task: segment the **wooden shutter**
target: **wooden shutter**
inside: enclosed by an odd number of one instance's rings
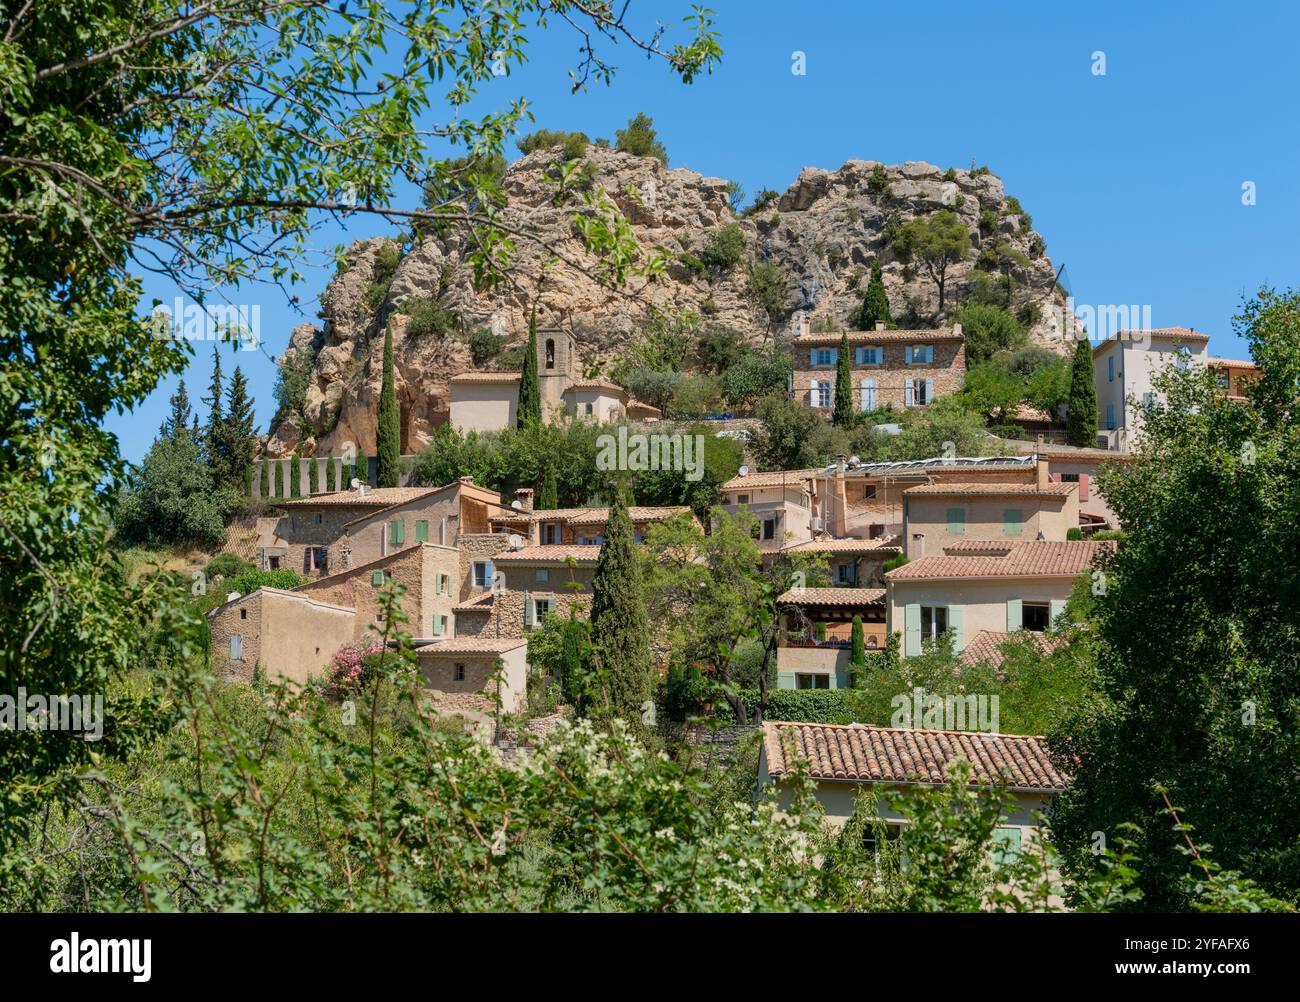
[[[417,520],[415,524],[415,538],[416,542],[428,542],[429,538],[428,524],[428,520]]]
[[[916,603],[911,603],[905,606],[904,615],[905,615],[904,652],[906,656],[913,656],[921,654],[921,620],[920,605]]]
[[[818,385],[815,379],[810,382],[809,399],[810,406],[817,407],[817,389]]]
[[[905,347],[905,364],[911,365],[913,360],[913,349],[910,345]]]
[[[817,349],[810,349],[810,365],[815,365],[817,362]]]
[[[947,513],[948,533],[955,535],[959,535],[964,534],[966,519],[966,513],[964,508],[948,508]]]
[[[1050,613],[1049,628],[1054,624],[1058,616],[1065,611],[1066,604],[1066,600],[1060,599],[1052,599],[1050,602]]]
[[[948,606],[948,628],[952,636],[954,652],[961,653],[965,648],[964,606]]]
[[[1023,520],[1021,509],[1006,509],[1004,512],[1004,533],[1007,535],[1020,535],[1022,532]]]
[[[1006,603],[1007,619],[1007,633],[1018,631],[1022,628],[1022,600],[1018,598],[1009,598]]]
[[[382,586],[384,582],[384,572],[381,570],[376,570],[372,572],[371,579],[373,586]]]
[[[434,613],[432,621],[433,633],[434,636],[441,636],[444,631],[444,625],[445,617]]]
[[[230,638],[230,660],[235,661],[242,660],[243,656],[243,640],[241,635],[232,635]]]
[[[1089,475],[1085,473],[1080,473],[1078,482],[1079,486],[1078,491],[1078,501],[1085,502],[1089,500]]]
[[[910,378],[905,379],[904,407],[910,407],[914,406],[914,381]]]
[[[934,398],[933,391],[933,379],[925,379],[925,385],[926,389],[925,394],[925,400],[927,405],[933,402]]]

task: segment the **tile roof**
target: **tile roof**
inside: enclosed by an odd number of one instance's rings
[[[1014,637],[1011,633],[981,630],[967,643],[961,654],[960,660],[963,665],[972,666],[982,663],[987,663],[995,668],[1000,666],[1005,657],[1002,651],[1002,646]],[[1022,631],[1014,636],[1018,638],[1029,636],[1043,654],[1050,654],[1059,643],[1061,639],[1030,631]]]
[[[535,510],[529,516],[523,516],[535,522],[560,520],[572,525],[603,525],[608,521],[610,510],[607,506],[563,509]],[[659,521],[692,511],[689,506],[631,506],[627,509],[630,521],[637,522]]]
[[[972,781],[989,783],[1004,779],[1013,791],[1062,792],[1069,779],[1051,763],[1044,738],[1032,736],[882,727],[859,724],[848,725],[765,722],[763,726],[768,773],[776,777],[790,773],[796,760],[806,761],[811,778],[854,782],[943,784],[947,765],[961,758],[972,765]]]
[[[1001,440],[1012,445],[1025,455],[1030,455],[1036,452],[1042,458],[1068,461],[1127,462],[1133,459],[1132,454],[1104,449],[1071,446],[1063,444],[1042,444],[1021,440]]]
[[[492,610],[494,596],[490,590],[485,592],[453,607],[453,612],[464,613],[480,613],[489,614]]]
[[[726,491],[782,486],[799,486],[801,482],[809,480],[824,473],[822,469],[802,469],[786,471],[776,471],[738,475],[723,483],[720,489]]]
[[[846,333],[849,345],[896,343],[896,342],[921,343],[937,340],[964,340],[963,334],[949,327],[948,329],[934,329],[832,332],[811,333],[798,335],[791,343],[796,347],[833,347],[840,344],[842,336]]]
[[[942,483],[926,484],[907,488],[902,492],[905,497],[916,495],[956,496],[961,495],[1012,496],[1066,497],[1078,490],[1078,484],[1070,482],[1051,482],[1041,487],[1033,483],[994,483],[970,482],[968,483]]]
[[[471,384],[475,383],[496,384],[504,384],[515,383],[519,381],[521,374],[517,372],[466,372],[450,377],[449,384]]]
[[[572,381],[562,392],[567,393],[577,390],[607,390],[626,397],[626,390],[621,386],[608,380],[598,379],[586,379]]]
[[[442,488],[407,487],[385,488],[377,488],[369,487],[363,496],[354,490],[334,492],[287,500],[275,500],[274,507],[300,508],[311,508],[319,506],[341,506],[387,507],[392,505],[406,503],[436,492]]]
[[[777,604],[789,604],[805,606],[848,606],[883,605],[887,590],[879,588],[813,587],[815,588],[792,589],[781,594],[777,599]]]
[[[527,546],[519,550],[509,550],[496,554],[492,559],[494,564],[529,563],[566,563],[570,557],[579,563],[594,564],[598,559],[601,547],[594,545],[548,545]]]
[[[886,581],[893,582],[911,580],[940,580],[958,578],[999,577],[1074,577],[1089,571],[1096,556],[1113,545],[1108,541],[1032,541],[1007,545],[994,541],[984,543],[985,549],[981,551],[979,544],[984,541],[971,541],[960,546],[946,547],[943,555],[921,557],[886,574]]]
[[[1127,329],[1121,330],[1097,343],[1092,350],[1094,356],[1104,350],[1107,345],[1120,341],[1140,341],[1155,337],[1185,341],[1201,341],[1208,342],[1209,338],[1207,334],[1184,327],[1170,327],[1145,330],[1137,329]]]
[[[896,536],[874,539],[846,538],[824,538],[794,543],[782,547],[782,552],[853,553],[901,554],[903,548],[898,544]]]
[[[1209,357],[1207,360],[1207,365],[1215,368],[1228,368],[1248,370],[1255,370],[1257,367],[1253,361],[1230,359],[1217,357]]]
[[[455,638],[415,647],[413,652],[418,656],[427,656],[496,653],[505,653],[527,645],[527,640],[523,638],[496,638],[466,637]]]

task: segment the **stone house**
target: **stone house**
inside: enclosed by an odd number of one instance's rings
[[[887,330],[879,323],[874,331],[847,331],[851,365],[854,410],[871,411],[888,408],[900,410],[926,406],[938,397],[959,391],[963,385],[966,368],[963,336],[960,323],[949,329],[911,330]],[[839,349],[843,332],[812,333],[804,319],[801,333],[792,340],[794,367],[791,385],[794,400],[802,401],[829,417],[833,409]]]
[[[884,650],[887,638],[885,588],[828,587],[791,590],[779,595],[777,602],[781,623],[777,651],[777,687],[788,689],[826,689],[851,687],[850,673],[852,619],[856,615],[862,619],[865,650]]]
[[[813,522],[816,505],[816,477],[820,470],[797,470],[739,474],[720,485],[720,507],[733,516],[743,509],[753,515],[759,522],[759,543],[764,552],[778,550],[788,544],[813,539]]]
[[[588,615],[595,569],[600,550],[598,545],[532,545],[504,551],[494,557],[490,572],[493,586],[455,607],[458,635],[501,638],[520,637],[541,624],[549,613],[568,617],[571,607],[583,618]]]
[[[451,711],[470,711],[495,715],[498,709],[506,714],[519,714],[527,709],[527,641],[521,638],[498,639],[479,637],[457,637],[416,647],[414,651],[418,665],[436,708]]]
[[[1208,357],[1207,365],[1215,375],[1218,386],[1227,399],[1238,402],[1244,402],[1247,398],[1246,392],[1249,386],[1259,378],[1259,370],[1253,361],[1249,361],[1215,357]]]
[[[777,553],[782,554],[820,554],[826,558],[828,571],[835,586],[840,589],[884,587],[884,563],[901,555],[903,551],[899,538],[894,536],[872,539],[823,537],[812,540],[787,544]]]
[[[312,675],[323,675],[335,652],[355,637],[356,613],[354,609],[316,596],[273,588],[262,588],[247,595],[237,595],[208,613],[211,665],[218,675],[232,680],[251,681],[257,668],[261,667],[269,678],[280,677],[302,684]]]
[[[528,491],[527,506],[522,509],[527,515],[526,526],[527,540],[534,545],[600,546],[603,542],[610,511],[609,507],[591,507],[543,510],[533,510],[531,500],[532,491]],[[643,541],[650,527],[674,517],[692,514],[689,506],[629,506],[628,514],[636,541]],[[493,523],[496,528],[509,516],[503,515]],[[692,520],[697,527],[700,523],[692,515]]]
[[[971,764],[971,784],[1004,782],[1015,803],[993,835],[1000,852],[1019,854],[1034,847],[1036,830],[1054,798],[1065,790],[1070,779],[1053,764],[1043,737],[992,733],[849,725],[764,722],[757,776],[759,787],[776,786],[781,808],[790,808],[793,794],[788,782],[799,761],[815,785],[815,796],[831,824],[840,827],[852,816],[859,794],[879,793],[878,815],[886,824],[889,841],[902,837],[909,820],[890,797],[920,786],[936,786],[947,782],[946,769],[959,759]],[[867,833],[868,847],[874,847],[875,833]]]
[[[1053,542],[1049,541],[968,540],[949,544],[940,554],[920,557],[886,574],[888,633],[902,632],[901,656],[920,655],[925,641],[937,640],[945,631],[952,636],[954,650],[961,654],[967,642],[981,631],[1012,633],[1021,630],[1048,631],[1064,608],[1077,579],[1093,570],[1095,563],[1111,542],[1078,541]]]

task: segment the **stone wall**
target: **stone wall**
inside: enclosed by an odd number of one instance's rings
[[[896,411],[905,409],[905,380],[932,380],[934,398],[952,394],[962,389],[966,370],[964,342],[955,340],[927,341],[919,331],[916,344],[933,344],[934,363],[908,365],[905,360],[906,344],[899,342],[883,343],[883,364],[876,366],[852,365],[853,409],[862,410],[861,384],[864,379],[874,379],[876,408],[882,408],[890,404]],[[800,350],[796,353],[793,387],[796,400],[809,404],[811,384],[815,379],[819,385],[829,381],[832,388],[829,407],[823,408],[828,416],[834,401],[835,365],[811,366],[807,352]]]

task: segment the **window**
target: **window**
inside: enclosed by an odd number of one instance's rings
[[[879,347],[861,347],[856,349],[856,363],[860,365],[881,365],[883,360],[883,349]]]
[[[948,607],[938,607],[922,606],[920,610],[921,614],[921,640],[936,640],[948,627]]]
[[[243,639],[241,635],[232,635],[230,638],[230,661],[239,661],[243,659]]]
[[[315,521],[318,525],[323,523],[323,515],[319,513],[315,515]]]
[[[1022,602],[1022,628],[1028,630],[1036,632],[1045,632],[1050,624],[1050,602]]]
[[[863,845],[866,850],[873,853],[877,853],[879,849],[879,842],[877,836],[880,826],[872,825],[864,828],[863,835]],[[885,843],[895,843],[900,839],[902,831],[902,824],[895,822],[883,822]]]
[[[247,614],[248,610],[245,608],[241,608],[240,613],[240,618],[247,620]]]
[[[472,564],[472,581],[474,587],[490,587],[492,582],[492,565],[490,561],[487,562],[477,561]]]
[[[961,535],[965,533],[966,517],[966,513],[964,508],[949,508],[946,513],[948,532],[954,535]]]
[[[828,348],[821,348],[812,350],[812,356],[811,360],[813,365],[827,366],[836,364],[838,349]]]
[[[863,501],[869,501],[877,499],[877,486],[874,484],[868,484],[863,486]]]
[[[994,830],[991,848],[994,865],[1008,865],[1015,862],[1019,858],[1021,851],[1021,829],[1017,827],[1000,827]]]
[[[394,520],[389,523],[389,543],[395,546],[400,546],[404,543],[405,535],[405,523],[401,520]]]
[[[873,524],[869,526],[868,535],[868,539],[878,539],[883,537],[885,533],[885,526],[882,524]]]
[[[1079,473],[1061,473],[1060,478],[1061,482],[1075,483],[1079,482]]]
[[[553,339],[548,339],[545,343],[545,368],[552,369],[555,367],[555,343]]]
[[[1190,365],[1191,355],[1189,349],[1184,346],[1178,348],[1176,355],[1176,367],[1181,371],[1187,371]]]
[[[1220,370],[1216,376],[1216,381],[1219,388],[1226,390],[1229,388],[1229,373],[1225,370]]]
[[[525,624],[531,626],[538,626],[542,625],[547,615],[551,612],[552,604],[550,598],[531,598],[532,613],[531,622]]]
[[[464,663],[455,663],[453,671],[453,680],[459,682],[465,681],[466,675],[466,668]]]
[[[824,674],[796,674],[796,689],[829,689],[829,676]]]
[[[377,587],[383,585],[385,580],[385,572],[381,570],[376,570],[372,572],[371,579],[372,585]]]
[[[268,569],[272,570],[276,570],[280,569],[281,565],[279,556],[270,556],[268,559]]]
[[[842,563],[837,566],[837,582],[842,585],[853,585],[856,581],[856,565],[852,563]]]
[[[417,520],[415,524],[415,541],[423,543],[429,541],[429,525],[427,520]]]
[[[1115,363],[1114,356],[1107,357],[1108,381],[1114,381],[1115,375]]]
[[[1021,535],[1023,527],[1023,518],[1021,509],[1006,509],[1004,512],[1004,535]]]
[[[905,353],[906,356],[905,361],[908,365],[933,364],[933,345],[908,346]]]
[[[541,539],[543,544],[550,545],[558,545],[561,541],[561,525],[557,522],[543,524],[541,532]]]
[[[832,387],[829,382],[823,382],[817,385],[817,407],[822,408],[830,408],[832,403],[831,399]]]
[[[908,407],[929,405],[933,397],[933,379],[905,379],[904,405]]]
[[[761,540],[774,540],[776,533],[776,522],[775,518],[767,518],[762,520],[761,531]]]
[[[589,402],[585,404],[585,415],[593,415],[593,404]]]
[[[549,580],[549,569],[545,568],[538,568],[535,572],[535,579],[541,582],[545,582]]]
[[[446,617],[435,613],[432,618],[432,631],[434,636],[441,636],[444,634],[446,625]]]
[[[876,410],[876,385],[874,379],[864,379],[861,383],[861,410],[870,412]]]
[[[327,571],[327,548],[323,547],[313,547],[309,549],[309,564],[311,569],[318,570],[323,573]]]
[[[749,503],[750,495],[746,494],[740,494],[737,498],[737,503],[740,505],[748,505]]]
[[[1114,407],[1113,403],[1108,403],[1106,406],[1106,426],[1107,430],[1113,430],[1116,428]]]
[[[1142,397],[1142,405],[1145,411],[1153,411],[1156,405],[1156,394],[1153,392],[1145,392]]]

